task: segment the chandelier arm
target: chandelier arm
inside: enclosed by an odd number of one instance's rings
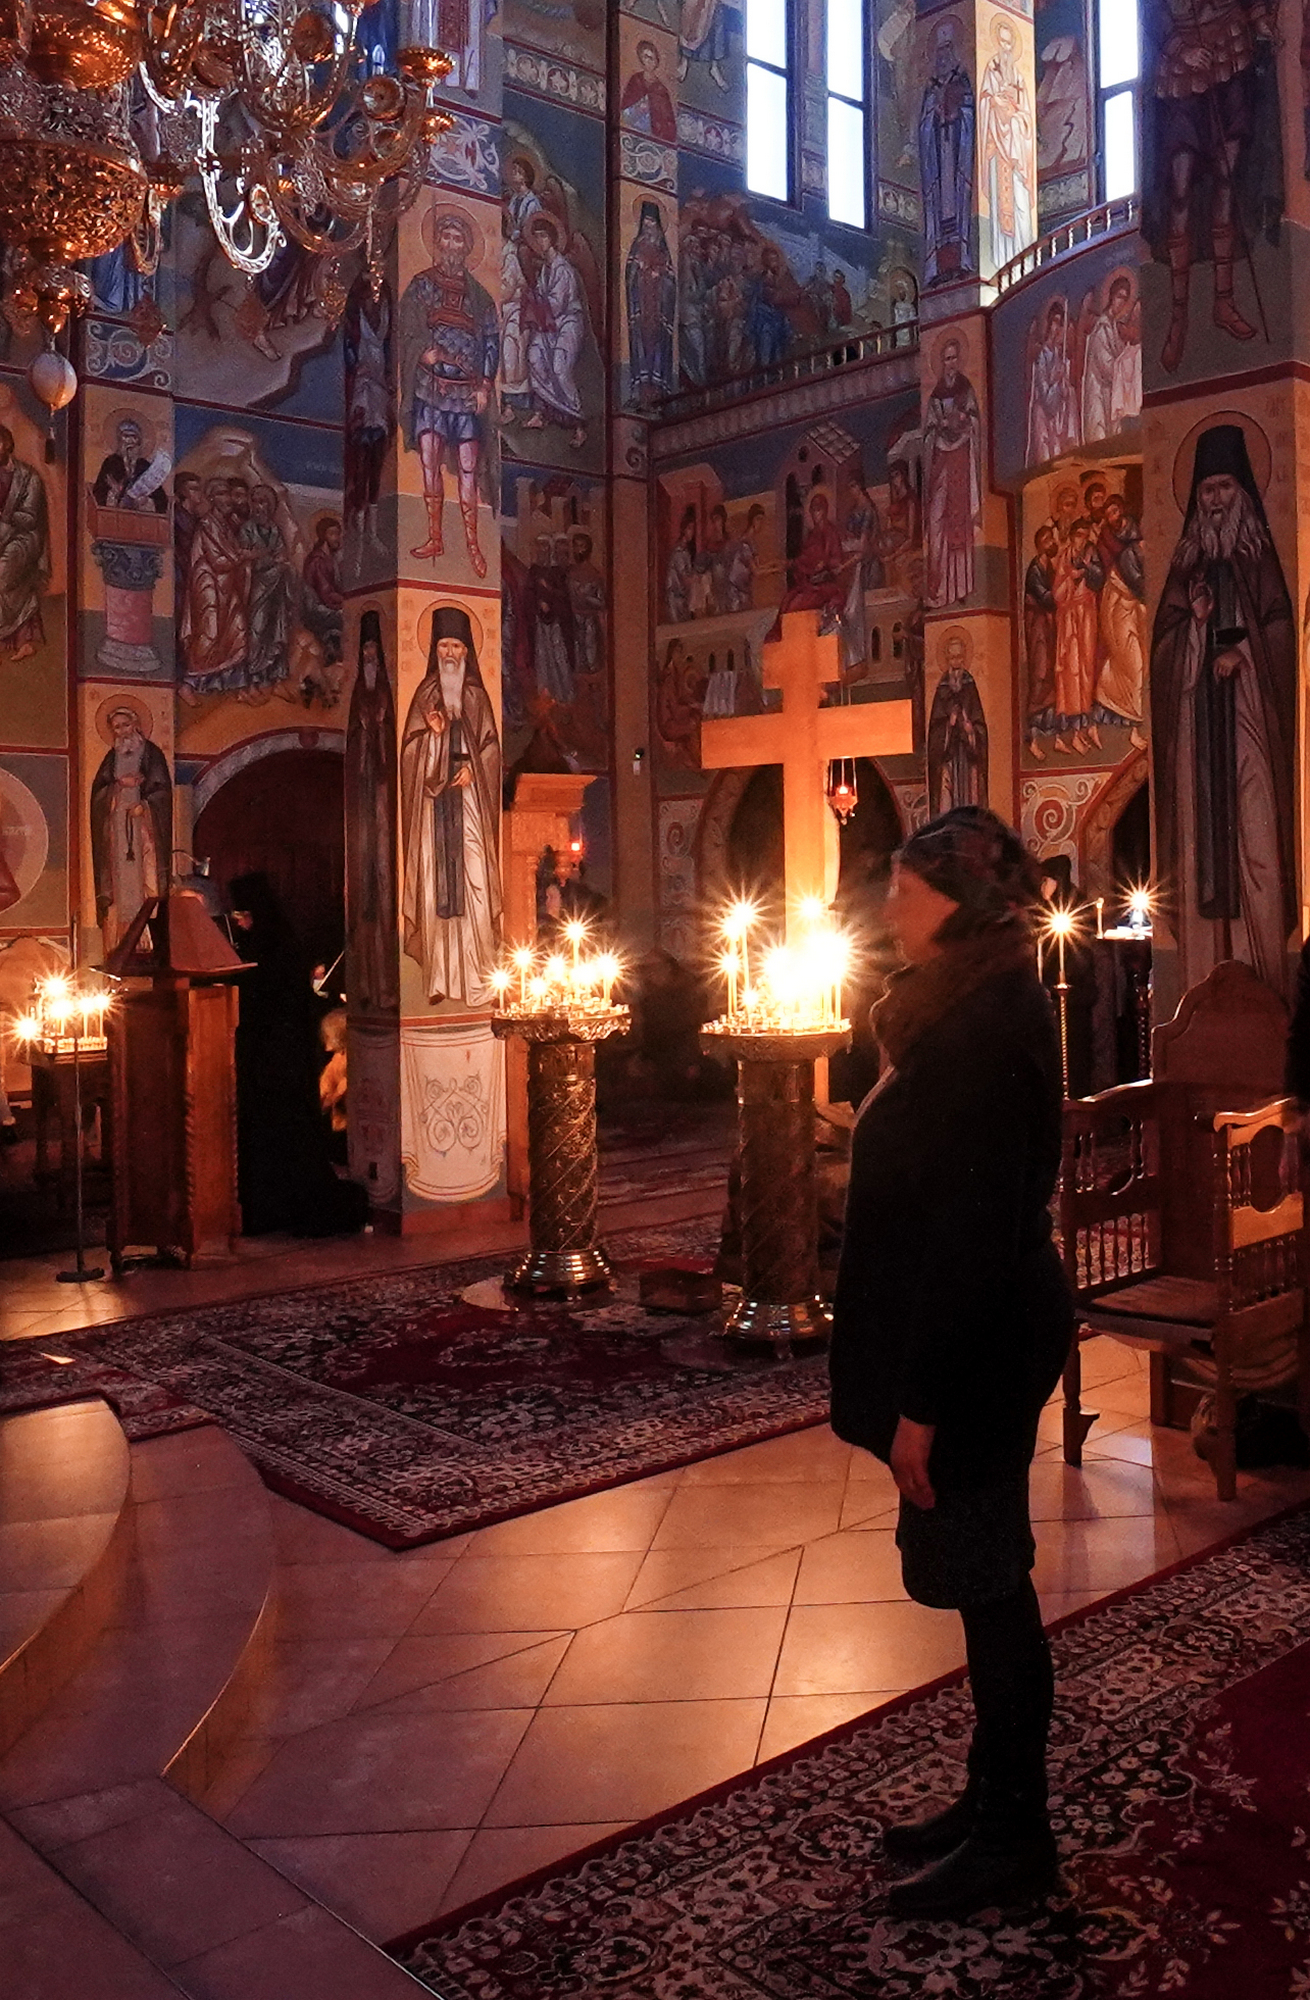
[[[229,262],[250,277],[266,270],[285,239],[274,212],[266,223],[251,213],[248,179],[243,161],[231,175],[239,188],[239,206],[230,212],[224,207],[220,192],[225,170],[214,151],[218,110],[217,103],[201,105],[202,141],[200,176],[211,224]],[[246,247],[238,238],[238,226],[243,220],[247,240],[252,239],[257,228],[265,231],[262,246],[257,250]]]
[[[345,92],[354,52],[353,35],[343,42],[333,61],[330,80],[317,90],[308,82],[308,67],[289,54],[282,67],[275,71],[266,64],[266,79],[256,78],[252,64],[254,46],[241,41],[237,91],[253,119],[278,138],[289,140],[309,135],[326,119]],[[299,87],[300,105],[289,114],[274,102],[278,87],[286,84],[293,76]],[[261,52],[259,62],[266,63]]]

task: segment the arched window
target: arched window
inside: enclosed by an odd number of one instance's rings
[[[1101,160],[1102,200],[1119,200],[1135,192],[1138,185],[1138,102],[1140,71],[1140,41],[1138,0],[1096,0],[1098,83],[1098,134]]]

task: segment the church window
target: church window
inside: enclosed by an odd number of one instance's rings
[[[826,23],[827,142],[827,200],[831,220],[864,230],[868,225],[868,193],[867,189],[869,74],[865,29],[866,0],[827,0]]]
[[[793,55],[793,0],[746,0],[746,181],[750,191],[784,202],[792,200],[794,159],[792,91]]]
[[[1140,72],[1140,49],[1138,0],[1097,0],[1098,88],[1102,166],[1102,198],[1107,201],[1119,200],[1135,192],[1138,182],[1137,139],[1137,102]]]

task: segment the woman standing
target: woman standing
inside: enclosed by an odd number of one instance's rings
[[[929,1821],[886,1829],[889,1855],[934,1865],[889,1893],[894,1917],[957,1917],[1042,1894],[1056,1883],[1057,1857],[1047,1815],[1045,1755],[1053,1692],[1051,1659],[1031,1578],[1034,1550],[1026,1491],[1040,1410],[1058,1380],[1073,1332],[1072,1304],[1051,1235],[1049,1208],[1061,1152],[1061,1087],[1056,1025],[1035,968],[1031,913],[1038,900],[1037,870],[1016,835],[985,808],[961,807],[928,824],[899,850],[885,914],[906,962],[873,1016],[888,1067],[857,1120],[831,1354],[833,1429],[890,1465],[902,1498],[897,1533],[906,1590],[918,1603],[961,1611],[976,1718],[965,1794]]]

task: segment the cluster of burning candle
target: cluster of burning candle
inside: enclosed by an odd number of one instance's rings
[[[103,1052],[107,1048],[106,1017],[113,1003],[113,991],[99,985],[83,985],[74,975],[54,974],[37,983],[31,1008],[14,1023],[15,1040],[29,1048],[38,1048],[45,1056],[56,1059]]]
[[[508,964],[498,967],[490,977],[497,1008],[513,1017],[568,1013],[599,1017],[614,1011],[613,990],[623,971],[620,959],[612,952],[596,952],[584,957],[583,948],[588,942],[588,926],[578,919],[563,925],[563,937],[569,952],[544,953],[525,945],[511,951]]]
[[[733,904],[720,926],[725,945],[718,964],[726,982],[727,1010],[714,1027],[724,1032],[811,1033],[844,1028],[842,989],[850,970],[851,944],[819,897],[807,897],[800,902],[798,934],[794,941],[755,947],[754,936],[759,924],[759,910],[747,901]]]

